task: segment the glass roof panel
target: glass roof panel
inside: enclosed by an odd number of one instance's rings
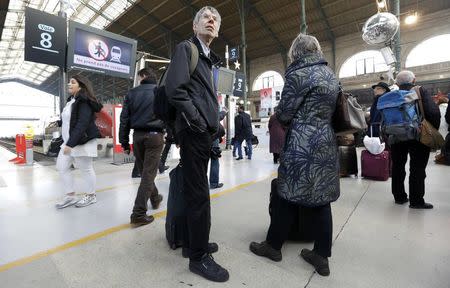
[[[30,62],[25,62],[23,54],[24,28],[24,12],[26,6],[56,15],[60,9],[59,0],[10,0],[3,31],[0,40],[0,57],[6,59],[0,66],[0,78],[6,78],[10,79],[17,78],[40,84],[58,70],[58,67]],[[126,11],[137,0],[71,0],[70,6],[66,12],[69,19],[98,28],[103,29],[113,20]]]

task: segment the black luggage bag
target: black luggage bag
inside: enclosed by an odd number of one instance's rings
[[[312,220],[312,216],[310,208],[304,207],[299,206],[298,213],[295,218],[288,236],[288,240],[294,241],[309,242],[314,241],[313,229]],[[274,209],[278,206],[280,199],[277,191],[277,187],[278,179],[276,178],[271,181],[271,187],[269,207],[269,214],[272,218]]]
[[[339,146],[339,156],[340,172],[340,176],[342,177],[346,177],[350,175],[354,175],[357,176],[358,174],[358,166],[357,159],[356,146],[354,145],[352,146]]]
[[[167,210],[165,227],[166,231],[166,237],[170,247],[175,250],[179,247],[183,246],[184,238],[187,237],[187,230],[186,209],[184,200],[183,181],[183,177],[182,164],[180,163],[174,169],[170,171],[169,175],[170,179],[168,200],[167,205]]]

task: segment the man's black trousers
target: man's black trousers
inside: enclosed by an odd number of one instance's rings
[[[211,136],[208,132],[199,133],[191,131],[190,129],[186,129],[179,132],[178,136],[180,147],[180,153],[183,170],[183,181],[185,202],[187,209],[186,213],[187,215],[188,236],[191,260],[198,261],[207,251],[211,223],[210,202],[209,187],[207,175],[208,162],[210,157],[210,151],[212,143]]]
[[[426,168],[430,153],[430,148],[415,140],[411,140],[391,145],[392,173],[392,193],[396,201],[406,200],[407,196],[404,185],[404,181],[406,177],[405,165],[409,154],[410,158],[409,167],[409,196],[411,205],[420,205],[424,203]]]

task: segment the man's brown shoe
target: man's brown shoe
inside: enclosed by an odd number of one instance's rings
[[[130,217],[130,223],[132,226],[137,227],[149,224],[154,221],[154,218],[151,214],[150,216],[136,217]]]
[[[151,200],[151,204],[153,209],[155,210],[159,208],[161,201],[162,203],[163,197],[161,194],[158,194],[155,199]]]

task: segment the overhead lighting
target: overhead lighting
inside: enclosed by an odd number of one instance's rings
[[[170,60],[160,59],[145,59],[146,62],[161,63],[170,63]]]
[[[406,16],[404,21],[406,25],[410,25],[415,23],[417,22],[417,18],[418,18],[417,12],[414,12],[414,13],[407,16]]]

